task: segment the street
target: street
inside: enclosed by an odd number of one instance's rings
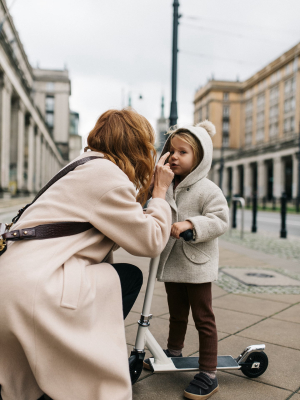
[[[279,211],[275,212],[269,212],[257,211],[257,232],[264,232],[279,233],[281,226],[281,215]],[[288,235],[300,237],[300,215],[294,214],[287,214],[286,227]],[[246,232],[251,231],[252,221],[252,210],[245,210],[244,219],[244,228]],[[241,209],[238,209],[237,214],[237,229],[239,229],[241,221]]]

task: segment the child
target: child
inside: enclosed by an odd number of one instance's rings
[[[215,134],[215,127],[210,121],[204,121],[195,126],[183,126],[170,133],[163,150],[162,154],[171,151],[168,161],[174,174],[174,179],[167,192],[166,199],[171,206],[172,218],[171,236],[161,256],[158,271],[157,280],[165,282],[170,315],[168,347],[165,353],[170,357],[182,357],[181,351],[184,346],[184,341],[187,328],[189,311],[191,306],[194,322],[199,334],[199,366],[200,372],[196,375],[184,392],[184,396],[189,399],[206,399],[219,390],[216,374],[217,358],[217,334],[212,305],[211,283],[217,279],[219,254],[217,238],[227,230],[229,217],[227,202],[220,188],[206,177],[211,167],[213,148],[211,137]],[[193,241],[185,242],[178,234],[189,229],[193,229]],[[148,359],[144,363],[145,368],[149,368]]]

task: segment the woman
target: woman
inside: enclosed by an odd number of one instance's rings
[[[165,195],[174,175],[162,158],[156,168],[152,198],[145,213],[141,206],[147,198],[154,167],[154,135],[152,127],[146,119],[132,110],[109,110],[100,117],[88,138],[89,151],[77,158],[96,156],[100,158],[80,166],[55,183],[32,205],[24,213],[13,229],[21,229],[38,225],[63,221],[90,222],[94,228],[73,236],[52,239],[23,241],[12,243],[0,258],[0,381],[3,400],[36,400],[45,393],[55,400],[131,400],[131,391],[122,310],[121,283],[130,281],[126,289],[123,284],[124,316],[128,313],[140,289],[142,279],[133,266],[121,265],[112,266],[112,250],[120,246],[133,255],[151,257],[158,255],[164,248],[169,238],[171,222],[170,208],[165,200]]]

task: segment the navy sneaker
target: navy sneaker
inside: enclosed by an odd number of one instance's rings
[[[149,359],[149,358],[143,361],[143,366],[145,369],[152,370],[151,365]],[[165,350],[163,350],[166,355],[171,358],[172,357],[182,357],[182,353],[178,356],[171,355],[173,354],[167,349]]]
[[[219,390],[218,381],[216,376],[213,380],[206,374],[202,372],[196,375],[195,375],[193,380],[192,380],[187,388],[184,392],[184,397],[188,399],[197,400],[202,400],[207,399]]]

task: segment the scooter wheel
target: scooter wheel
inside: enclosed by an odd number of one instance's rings
[[[268,359],[267,355],[263,352],[252,352],[248,357],[244,363],[242,363],[241,370],[243,374],[250,378],[256,378],[263,374],[266,370],[268,366]],[[259,363],[259,367],[257,368],[253,367],[254,363]]]
[[[134,351],[132,351],[130,356],[129,359],[129,368],[132,385],[137,381],[140,376],[143,369],[143,362],[145,355],[145,353],[138,353]]]

